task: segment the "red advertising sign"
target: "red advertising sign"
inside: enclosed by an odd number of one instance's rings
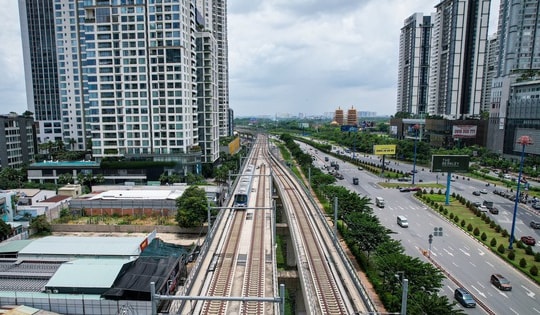
[[[473,125],[454,125],[453,127],[452,134],[453,138],[475,138],[477,133],[477,126]]]

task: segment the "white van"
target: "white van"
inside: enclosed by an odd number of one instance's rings
[[[408,226],[408,223],[407,218],[401,215],[399,216],[397,216],[397,224],[402,227],[405,228],[409,227]]]
[[[381,207],[379,208],[384,208],[385,204],[385,202],[383,198],[381,197],[376,197],[375,202],[376,200],[376,206]]]

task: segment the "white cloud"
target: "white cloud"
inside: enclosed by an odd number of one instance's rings
[[[432,13],[436,0],[228,0],[229,69],[230,79],[230,105],[238,116],[255,115],[272,115],[276,113],[298,113],[317,114],[332,111],[338,106],[347,108],[351,106],[363,111],[374,111],[380,114],[391,114],[395,113],[398,47],[400,30],[405,19],[415,12]],[[20,113],[26,111],[26,103],[17,0],[5,1],[0,12],[0,67],[3,73],[0,79],[1,114],[13,111]]]
[[[0,10],[0,69],[1,73],[0,78],[0,114],[6,114],[13,111],[21,114],[27,110],[26,93],[25,89],[21,39],[18,9],[18,2],[13,0],[2,2],[2,10]]]
[[[397,67],[400,30],[405,19],[417,11],[429,16],[434,10],[434,6],[440,1],[432,0],[274,0],[253,2],[246,8],[243,0],[229,0],[229,43],[230,105],[238,116],[281,113],[296,113],[319,114],[332,111],[339,106],[343,108],[354,106],[357,110],[372,111],[386,115],[395,113],[397,88]],[[492,8],[498,8],[498,1],[493,1]]]

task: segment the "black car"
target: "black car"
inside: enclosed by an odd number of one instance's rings
[[[540,222],[531,221],[530,223],[530,227],[534,229],[540,229]]]
[[[455,290],[454,296],[457,301],[465,307],[469,308],[473,308],[476,307],[476,303],[474,299],[470,293],[466,290],[463,288],[459,288]]]
[[[473,191],[473,193],[472,194],[476,196],[480,196],[481,194],[481,192],[479,191]]]
[[[493,207],[491,208],[489,208],[489,212],[493,214],[499,214],[499,210],[497,208]]]
[[[501,290],[506,291],[511,291],[512,289],[512,287],[509,280],[508,280],[503,276],[499,274],[492,274],[490,278],[490,282],[495,286]]]

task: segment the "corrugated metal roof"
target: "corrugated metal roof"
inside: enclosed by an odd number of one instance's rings
[[[179,197],[183,194],[183,190],[110,190],[93,196],[90,199],[116,200],[125,199],[131,200],[144,199],[160,200],[167,199],[171,199],[173,200]]]
[[[37,255],[42,257],[48,255],[63,256],[61,255],[72,256],[114,256],[118,257],[123,256],[137,256],[141,253],[139,246],[146,237],[93,237],[49,236],[35,240],[19,251],[19,257]]]
[[[63,263],[51,279],[47,283],[45,287],[48,288],[68,288],[72,287],[81,288],[110,288],[113,284],[120,271],[124,264],[129,262],[129,259],[78,259],[73,261]]]

